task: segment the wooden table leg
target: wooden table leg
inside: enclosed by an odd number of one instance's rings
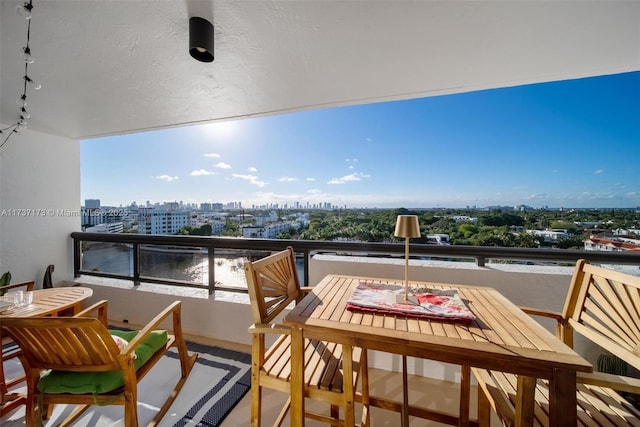
[[[576,371],[571,371],[554,369],[552,377],[549,383],[549,425],[552,427],[577,427],[577,407],[576,384]]]
[[[468,427],[469,425],[470,408],[471,378],[471,367],[467,365],[463,365],[461,368],[461,388],[460,392],[459,415],[459,427]]]
[[[533,421],[533,413],[535,389],[537,379],[532,377],[518,375],[517,382],[516,411],[516,418],[515,423],[516,427],[522,427],[531,426]]]
[[[305,419],[304,414],[304,362],[304,343],[303,332],[301,328],[293,327],[291,331],[291,380],[290,389],[291,399],[290,418],[291,426],[299,426],[303,427]]]
[[[407,356],[402,354],[402,374],[403,396],[403,402],[401,414],[401,427],[409,427],[409,416],[408,385],[407,362]]]

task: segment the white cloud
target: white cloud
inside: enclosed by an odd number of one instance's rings
[[[178,176],[160,175],[158,175],[153,178],[157,179],[162,180],[169,182],[180,179],[178,177]]]
[[[229,164],[222,162],[220,162],[216,164],[215,167],[222,169],[231,169],[231,166]]]
[[[307,191],[307,193],[312,194],[320,194],[321,192],[321,190],[317,189],[311,189]]]
[[[308,177],[307,176],[306,181],[311,182],[315,182],[316,179],[312,177]]]
[[[219,158],[221,157],[220,154],[216,153],[207,153],[203,155],[204,157],[215,158]]]
[[[253,167],[249,167],[248,170],[250,172],[255,173],[257,172],[257,168]]]
[[[278,179],[279,182],[294,182],[298,180],[297,178],[293,177],[286,177],[286,176]]]
[[[364,178],[369,178],[370,176],[369,174],[359,173],[354,173],[338,178],[333,178],[329,181],[326,183],[331,184],[343,184],[349,182],[360,181]]]
[[[204,170],[206,169],[201,169],[199,170],[195,170],[190,173],[191,176],[204,176],[215,175],[215,172]]]
[[[595,175],[601,174],[605,172],[603,169],[599,169],[595,171],[592,173]]]
[[[535,193],[537,194],[533,194],[528,197],[529,200],[541,200],[549,198],[549,196],[548,194],[540,193]]]
[[[265,182],[260,180],[257,176],[252,175],[232,174],[233,177],[236,178],[248,181],[251,184],[255,185],[259,187],[263,187],[267,184]]]

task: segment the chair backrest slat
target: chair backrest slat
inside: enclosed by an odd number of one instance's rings
[[[597,344],[605,350],[617,356],[636,368],[640,370],[640,277],[584,263],[581,267],[578,286],[572,285],[565,309],[569,307],[567,322],[569,327]]]
[[[244,263],[245,274],[251,302],[254,324],[267,324],[280,314],[290,303],[300,299],[300,285],[295,264],[295,257],[292,247],[287,247],[286,249],[254,262],[248,262]]]

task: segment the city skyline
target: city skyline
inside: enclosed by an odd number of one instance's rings
[[[629,73],[399,101],[307,111],[109,137],[81,141],[81,199],[99,199],[108,206],[182,201],[186,203],[216,203],[241,202],[244,207],[272,204],[327,203],[343,207],[410,208],[512,206],[583,208],[630,208],[640,206],[640,72]]]

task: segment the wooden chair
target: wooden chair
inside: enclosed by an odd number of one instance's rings
[[[625,375],[627,365],[640,370],[640,278],[619,272],[591,265],[584,260],[578,260],[562,313],[557,313],[546,310],[524,307],[524,311],[530,314],[555,319],[557,323],[556,334],[567,346],[573,347],[573,335],[575,331],[595,344],[624,363],[625,371],[618,375],[604,372],[578,373],[576,389],[578,426],[614,426],[627,425],[640,426],[640,410],[624,397],[626,392],[640,396],[640,379]],[[515,375],[473,368],[473,372],[478,382],[478,417],[480,426],[490,426],[491,408],[506,426],[522,425],[548,426],[549,389],[547,380],[538,380],[532,397],[518,394],[518,379]],[[533,412],[522,411],[521,403],[534,398]]]
[[[11,284],[7,284],[0,286],[0,296],[3,296],[7,293],[13,290],[33,291],[35,286],[35,281],[29,281],[27,282],[17,283]]]
[[[45,289],[53,288],[53,284],[52,275],[55,269],[55,265],[51,264],[46,267],[45,273],[43,277],[43,281],[42,288]]]
[[[288,248],[258,261],[244,263],[245,274],[248,286],[254,323],[249,329],[252,339],[251,426],[261,427],[262,387],[290,393],[290,350],[291,343],[289,326],[272,323],[290,304],[299,302],[311,288],[301,288],[297,273],[293,248]],[[352,384],[353,395],[346,395],[341,368],[342,346],[338,344],[314,340],[305,340],[305,362],[304,373],[306,398],[327,402],[330,407],[330,415],[307,411],[305,417],[334,425],[343,425],[338,409],[353,411],[354,402],[358,400],[363,403],[362,421],[364,426],[369,424],[369,405],[367,359],[366,349],[354,348],[352,354],[354,378],[348,379]],[[280,426],[290,407],[290,397],[280,413],[274,425]],[[265,337],[270,334],[276,334],[275,343],[266,351]],[[359,374],[362,378],[361,393],[355,392]]]
[[[63,423],[67,425],[74,421],[91,405],[124,405],[124,425],[130,427],[138,425],[137,408],[137,385],[171,347],[177,347],[180,361],[180,377],[175,387],[154,419],[153,424],[159,422],[169,408],[184,384],[197,358],[197,353],[189,357],[181,328],[181,303],[177,301],[167,307],[139,331],[116,331],[107,329],[107,301],[101,301],[71,317],[25,318],[6,318],[2,320],[2,328],[21,348],[21,359],[27,376],[26,425],[38,425],[41,419],[50,416],[53,404],[62,403],[79,405]],[[172,316],[173,334],[157,329],[168,316]],[[118,345],[114,336],[126,339]],[[157,375],[170,375],[167,371]]]
[[[11,345],[12,340],[4,334],[0,327],[0,338],[3,346],[2,353],[0,357],[0,417],[12,411],[21,405],[22,401],[19,396],[13,393],[9,393],[9,389],[19,384],[25,380],[24,375],[9,379],[5,378],[4,367],[3,365],[5,361],[13,359],[19,356],[19,347]],[[11,284],[7,283],[0,286],[0,296],[4,296],[8,292],[15,290],[33,291],[35,286],[35,281],[24,282]],[[7,272],[5,277],[8,282],[11,278],[11,274]]]

